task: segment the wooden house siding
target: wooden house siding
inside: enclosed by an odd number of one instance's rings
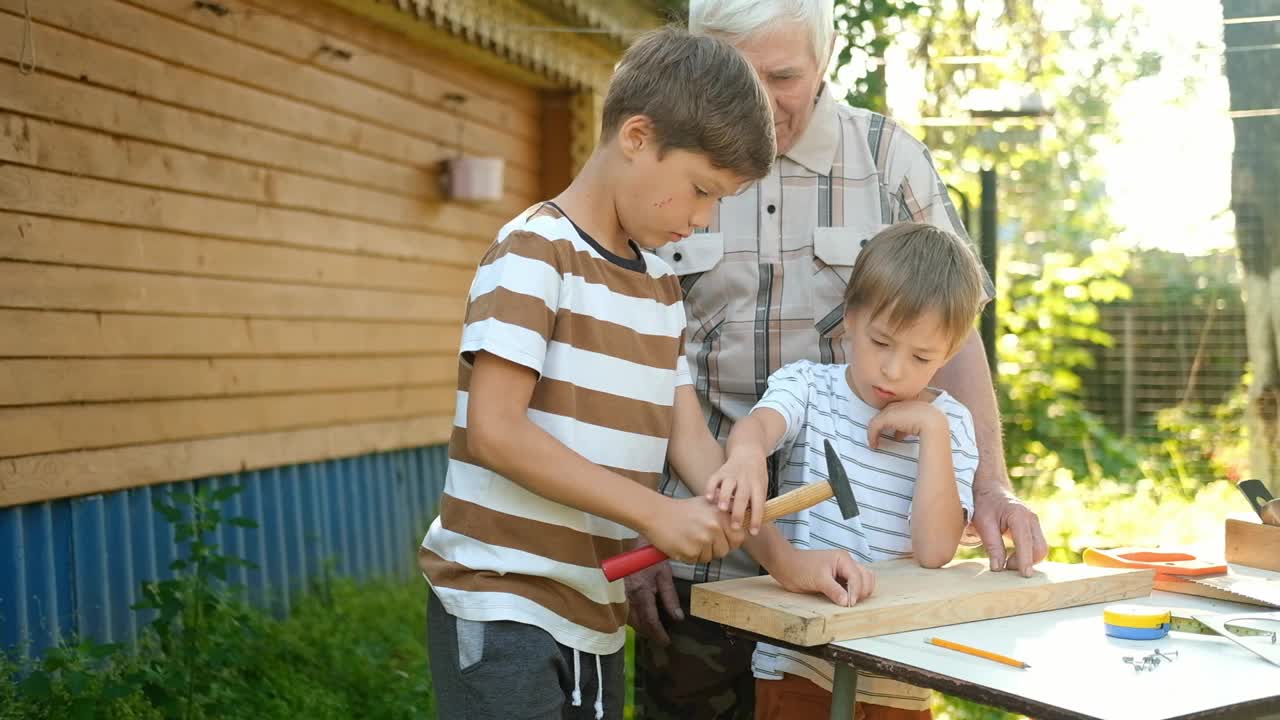
[[[549,118],[565,118],[565,97],[488,74],[322,3],[293,0],[217,0],[223,15],[184,0],[45,0],[30,3],[37,71],[21,74],[17,58],[25,25],[23,0],[0,0],[0,461],[0,506],[446,441],[453,411],[455,357],[463,302],[475,263],[500,225],[565,177],[567,140],[544,137]],[[438,163],[455,153],[460,119],[464,150],[507,159],[503,199],[489,206],[470,206],[442,201]],[[443,99],[448,92],[468,96],[455,113]]]

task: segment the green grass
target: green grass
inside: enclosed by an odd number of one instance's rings
[[[240,639],[217,648],[233,661],[201,690],[210,704],[216,703],[217,712],[194,713],[192,717],[264,720],[306,718],[341,720],[403,720],[435,717],[425,647],[425,583],[418,581],[406,583],[337,584],[328,592],[314,593],[300,603],[288,619],[282,621],[251,611]],[[47,693],[26,683],[0,682],[0,720],[86,718],[157,720],[164,717],[141,688],[115,698],[148,674],[177,661],[162,654],[153,643],[144,643],[136,654],[118,653],[100,666],[90,660],[84,646],[71,644],[55,655],[73,657],[72,665],[89,664],[86,681],[75,667],[49,671]],[[0,675],[13,678],[17,669],[11,659],[0,659]]]

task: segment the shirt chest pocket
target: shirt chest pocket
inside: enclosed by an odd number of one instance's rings
[[[679,277],[692,340],[699,334],[705,334],[722,321],[728,300],[725,282],[724,237],[722,233],[697,233],[683,240],[665,245],[653,251],[668,264]]]
[[[819,227],[814,229],[813,240],[814,253],[813,264],[813,274],[810,282],[813,319],[820,338],[839,338],[843,333],[842,321],[844,297],[853,268],[859,253],[868,240],[887,226],[881,223],[863,222],[841,227]]]

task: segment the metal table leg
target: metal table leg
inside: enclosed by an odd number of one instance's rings
[[[835,720],[852,720],[853,716],[856,695],[857,681],[857,672],[851,665],[837,661],[834,665],[834,678],[830,719]]]

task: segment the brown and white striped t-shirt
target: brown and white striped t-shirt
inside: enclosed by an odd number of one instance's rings
[[[467,451],[467,406],[474,353],[488,352],[527,367],[539,374],[527,413],[530,420],[585,459],[656,489],[665,460],[676,386],[690,383],[683,345],[686,320],[677,277],[659,257],[637,252],[628,259],[612,254],[579,229],[551,203],[532,208],[506,225],[482,260],[470,290],[460,354],[458,388],[447,475],[440,514],[423,539],[418,564],[445,608],[456,617],[477,621],[508,620],[543,627],[561,644],[596,654],[612,653],[624,645],[627,610],[622,582],[608,583],[599,567],[602,560],[623,550],[636,531],[540,496],[480,465]]]

